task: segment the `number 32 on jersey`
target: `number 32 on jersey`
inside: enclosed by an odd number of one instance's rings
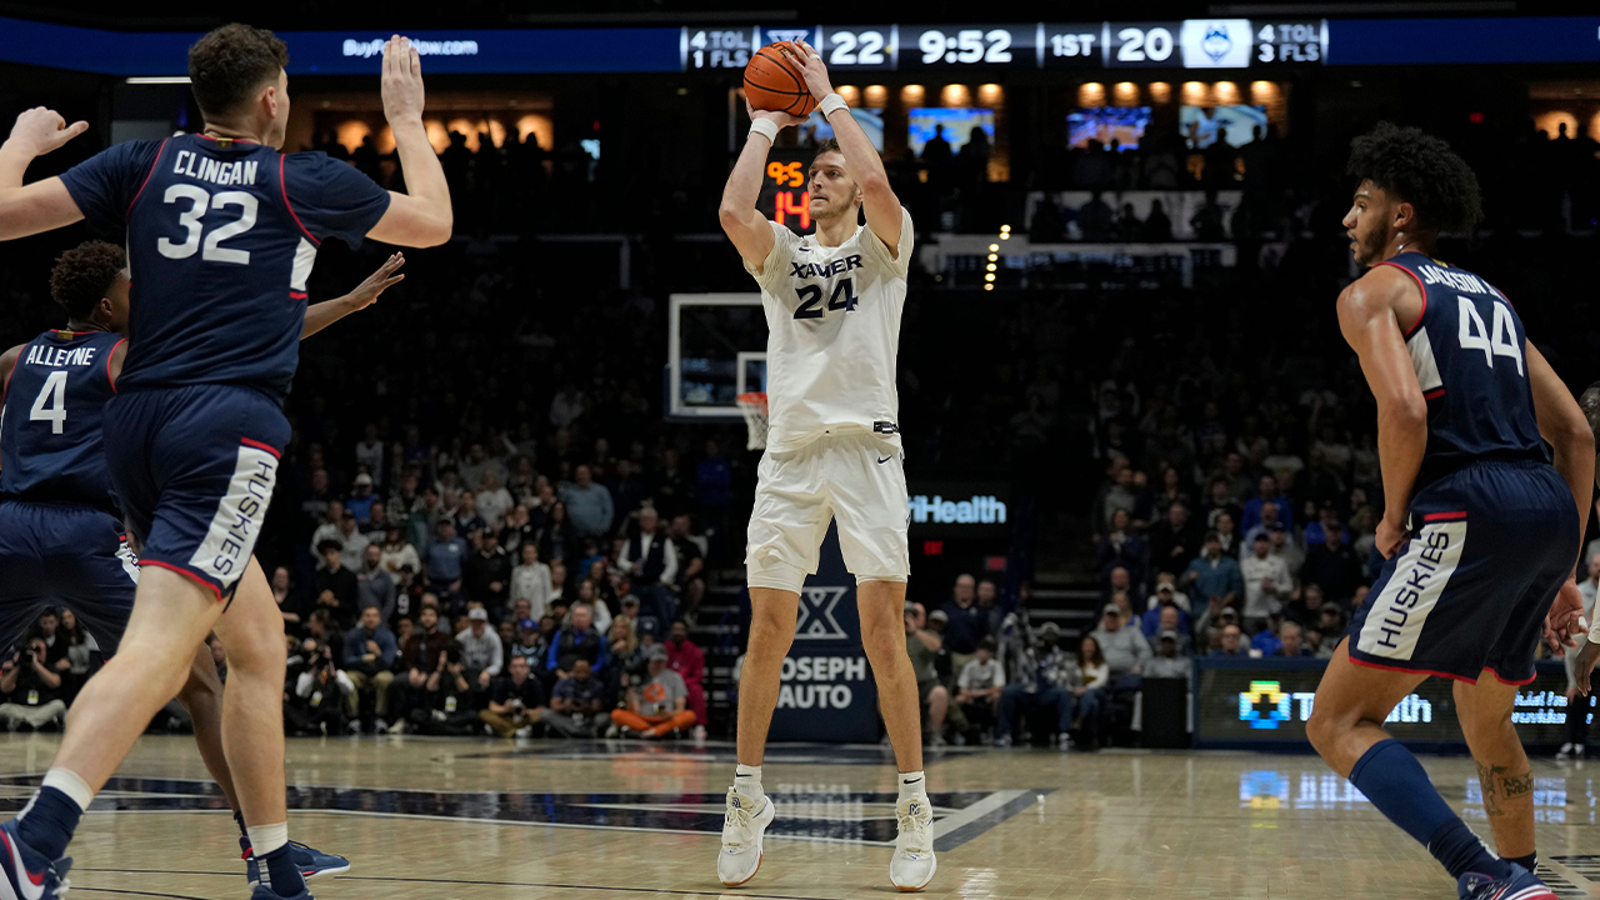
[[[795,310],[793,318],[798,320],[823,318],[828,311],[854,311],[859,303],[854,291],[852,278],[844,278],[837,283],[828,301],[825,309],[821,307],[824,290],[822,286],[811,284],[802,285],[795,290],[802,304]]]

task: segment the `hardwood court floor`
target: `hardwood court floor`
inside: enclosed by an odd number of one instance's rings
[[[769,753],[764,781],[780,807],[759,876],[744,889],[724,891],[713,877],[723,798],[734,765],[730,746],[340,738],[290,740],[291,835],[354,860],[351,875],[315,886],[320,900],[492,900],[728,897],[756,900],[835,900],[893,897],[886,875],[894,828],[892,772],[880,748],[791,745]],[[1107,752],[1095,755],[1009,750],[944,753],[927,764],[930,793],[938,810],[939,872],[927,896],[980,900],[987,898],[1236,898],[1448,900],[1455,888],[1430,858],[1313,756],[1274,756],[1249,753]],[[188,738],[144,738],[84,822],[74,848],[74,897],[236,898],[245,896],[232,825]],[[1534,762],[1540,850],[1551,882],[1564,897],[1600,897],[1600,764]],[[48,763],[57,739],[47,735],[0,735],[0,812],[20,807]],[[1487,838],[1474,767],[1466,758],[1425,758],[1424,763],[1448,800]]]

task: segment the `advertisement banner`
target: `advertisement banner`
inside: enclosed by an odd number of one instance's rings
[[[909,534],[914,538],[1008,537],[1011,532],[1010,496],[1009,485],[1003,482],[910,482],[909,487]]]
[[[846,571],[835,526],[831,526],[823,545],[817,574],[808,577],[801,592],[795,638],[781,671],[781,683],[768,740],[849,743],[877,742],[881,733],[875,682],[862,647],[854,577]]]
[[[1327,663],[1316,659],[1236,659],[1200,658],[1195,661],[1195,747],[1256,747],[1275,750],[1307,748],[1306,725],[1313,709],[1315,693]],[[1465,750],[1453,696],[1453,681],[1429,677],[1397,705],[1383,726],[1392,736],[1406,744],[1441,750]],[[1595,698],[1577,698],[1580,707],[1570,710],[1565,695],[1566,678],[1561,662],[1539,661],[1534,682],[1518,687],[1512,720],[1525,746],[1554,747],[1564,742],[1566,715],[1579,709],[1593,721]]]

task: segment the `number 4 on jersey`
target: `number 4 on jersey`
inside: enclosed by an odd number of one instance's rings
[[[1481,350],[1489,367],[1494,368],[1494,356],[1506,356],[1515,360],[1519,375],[1525,375],[1524,363],[1522,351],[1516,340],[1516,334],[1509,312],[1502,303],[1493,303],[1493,333],[1492,338],[1475,305],[1469,298],[1458,295],[1459,307],[1459,343],[1463,350]]]
[[[48,376],[30,410],[30,421],[51,421],[52,433],[58,435],[63,433],[67,412],[64,400],[64,395],[68,374],[67,370],[55,370]]]
[[[802,302],[795,312],[793,318],[797,320],[823,318],[826,312],[819,307],[823,292],[822,287],[815,285],[803,285],[796,292]],[[859,302],[853,290],[853,279],[847,278],[841,280],[836,286],[827,304],[827,311],[842,310],[846,312],[855,311]]]

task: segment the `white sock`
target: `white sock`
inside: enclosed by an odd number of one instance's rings
[[[247,827],[247,832],[252,848],[252,852],[258,859],[282,847],[288,843],[288,837],[287,822],[268,825]]]
[[[923,770],[912,772],[899,773],[898,778],[899,789],[898,800],[904,800],[915,797],[926,798],[926,784]]]
[[[738,764],[736,768],[736,774],[734,786],[737,791],[758,801],[757,809],[760,805],[759,801],[765,798],[762,783],[762,767]]]
[[[94,793],[80,776],[66,768],[53,768],[48,770],[40,787],[56,788],[75,802],[81,810],[86,810],[92,801]]]

